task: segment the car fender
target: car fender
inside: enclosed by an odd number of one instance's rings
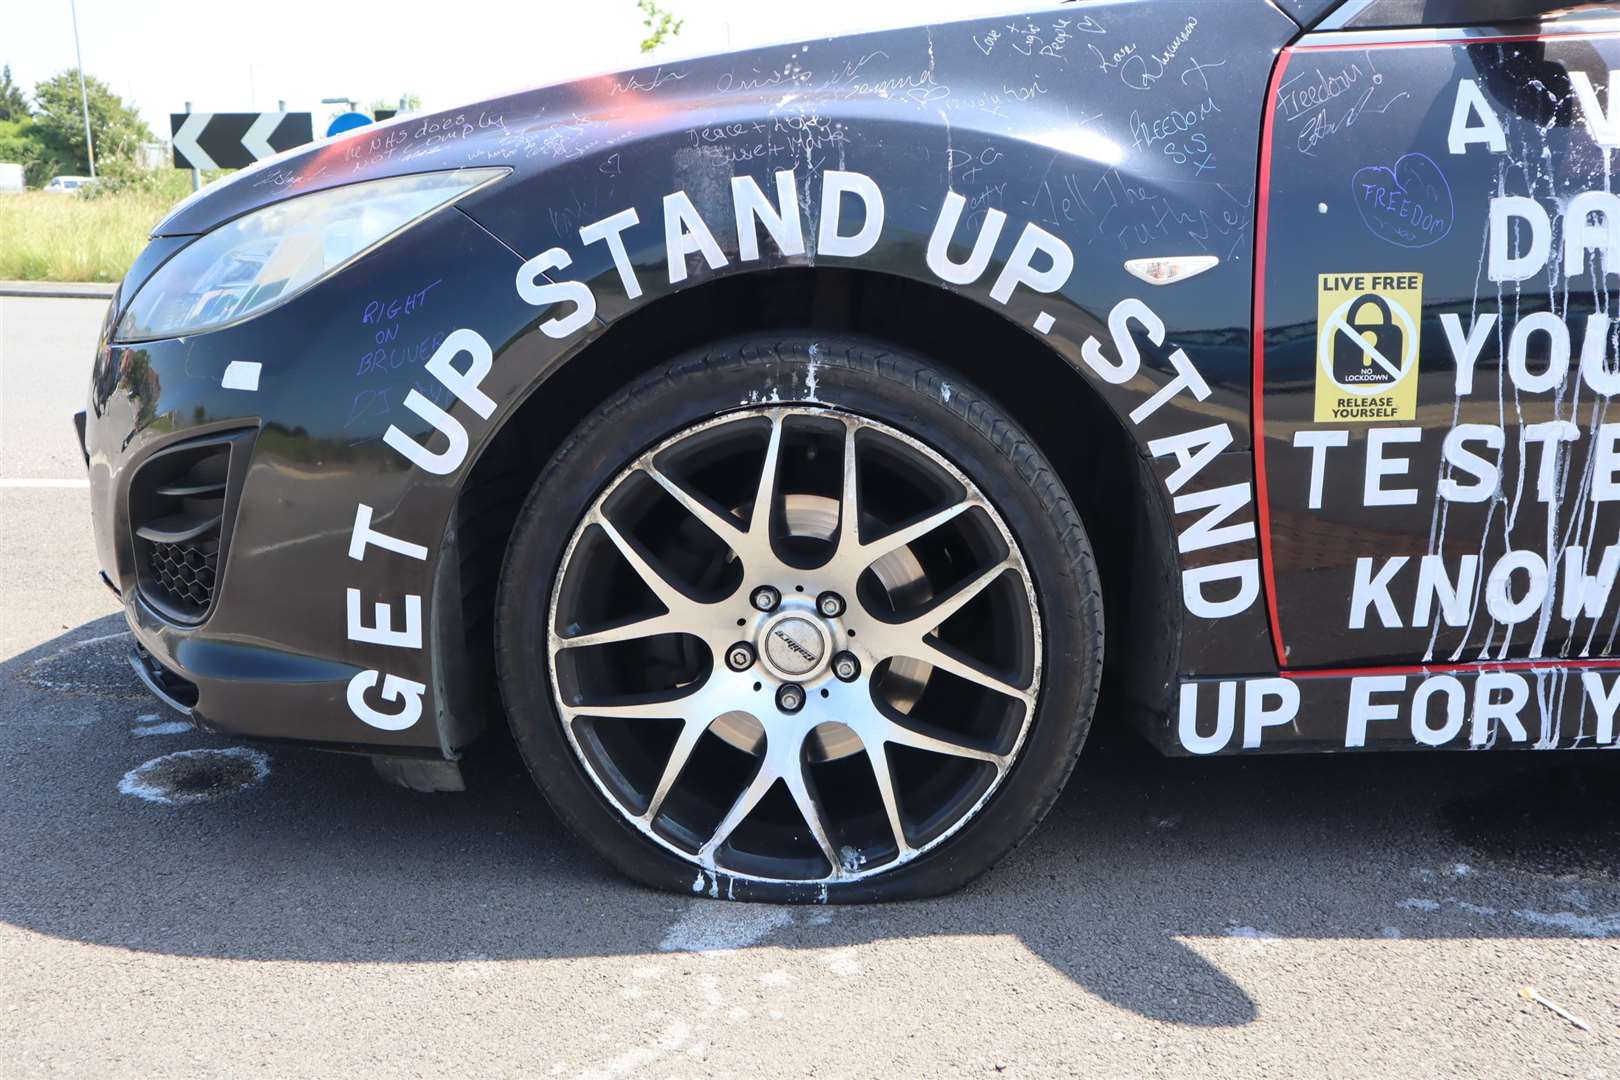
[[[1248,414],[1254,187],[1259,121],[1273,54],[1298,28],[1265,0],[1211,7],[1188,0],[1122,2],[807,42],[676,63],[516,95],[473,108],[396,121],[262,163],[210,197],[183,204],[157,230],[162,236],[195,233],[279,197],[382,176],[458,167],[506,166],[512,173],[343,272],[372,273],[381,316],[366,307],[344,341],[389,347],[389,304],[445,280],[456,302],[423,309],[409,335],[430,330],[431,351],[386,374],[394,400],[345,424],[344,443],[365,463],[345,471],[342,503],[301,557],[331,560],[327,609],[346,613],[341,640],[314,630],[300,652],[340,657],[353,675],[326,695],[356,722],[328,740],[456,749],[465,731],[447,659],[460,653],[447,554],[456,550],[455,499],[480,454],[519,406],[617,322],[681,290],[702,288],[729,275],[803,266],[844,266],[918,280],[978,304],[1043,342],[1107,404],[1162,487],[1178,536],[1157,539],[1179,560],[1186,640],[1212,643],[1210,653],[1183,652],[1186,671],[1263,670],[1267,630],[1258,585]],[[1162,289],[1130,274],[1127,261],[1196,258],[1210,267]],[[431,241],[448,234],[454,250],[435,260]],[[416,620],[410,640],[386,630]]]

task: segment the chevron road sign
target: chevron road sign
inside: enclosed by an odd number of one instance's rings
[[[313,140],[312,116],[309,112],[231,113],[193,113],[170,113],[174,166],[183,169],[238,168]]]

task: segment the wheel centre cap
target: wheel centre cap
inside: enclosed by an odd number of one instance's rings
[[[800,680],[823,667],[829,648],[827,633],[818,620],[800,614],[786,614],[768,623],[764,629],[761,652],[769,667],[785,679]]]

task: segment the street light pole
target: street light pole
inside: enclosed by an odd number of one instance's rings
[[[86,137],[90,177],[95,178],[96,170],[85,77],[82,61],[76,12],[76,0],[69,0],[75,40],[75,49],[81,93],[81,104]]]

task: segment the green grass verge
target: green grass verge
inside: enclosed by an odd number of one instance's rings
[[[170,190],[125,190],[87,198],[76,195],[35,192],[0,195],[0,280],[71,282],[119,282],[147,241],[151,229],[189,189],[189,180],[180,194]]]

